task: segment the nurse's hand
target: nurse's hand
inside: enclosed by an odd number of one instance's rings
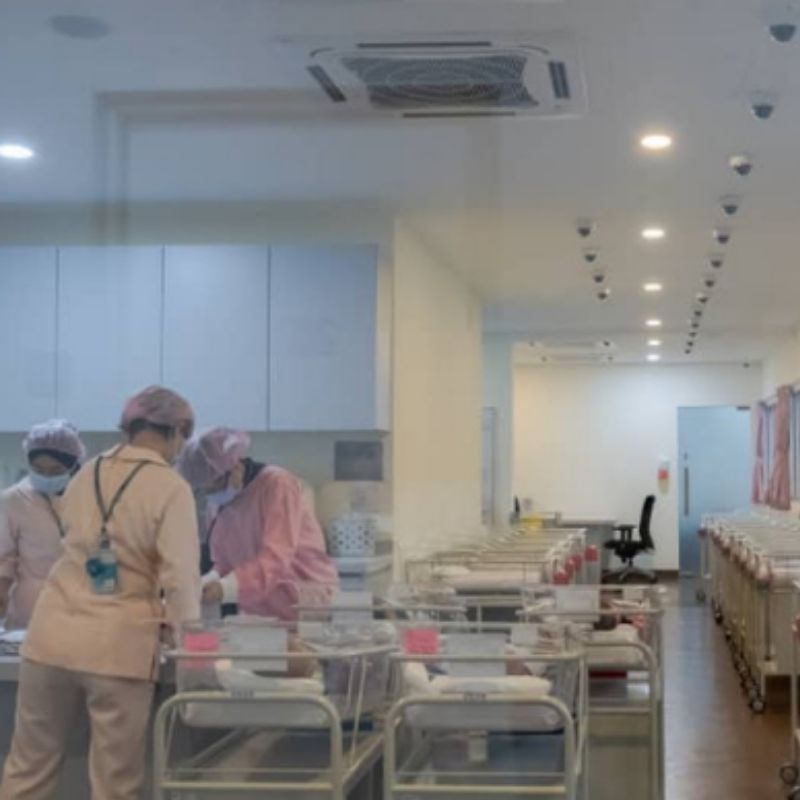
[[[220,605],[223,601],[223,587],[221,581],[214,581],[206,584],[203,589],[202,594],[202,603],[205,605]]]

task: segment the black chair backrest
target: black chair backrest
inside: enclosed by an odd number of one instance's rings
[[[642,509],[639,526],[639,537],[646,550],[655,550],[655,544],[651,532],[651,523],[653,511],[656,500],[655,495],[650,495],[645,498]]]

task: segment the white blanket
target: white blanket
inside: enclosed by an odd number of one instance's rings
[[[404,664],[403,675],[406,693],[420,698],[461,694],[466,695],[464,704],[443,705],[439,704],[425,705],[424,701],[408,710],[407,719],[411,725],[428,730],[451,731],[503,731],[507,730],[539,732],[547,732],[559,729],[564,724],[559,714],[548,706],[535,704],[535,700],[547,698],[552,688],[550,681],[534,676],[506,676],[489,678],[438,676],[431,678],[423,664],[414,662]],[[527,702],[510,704],[492,703],[492,696],[524,695]],[[479,695],[483,697],[480,703],[469,703],[469,695]]]

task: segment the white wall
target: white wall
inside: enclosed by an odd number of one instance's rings
[[[544,367],[518,366],[515,370],[514,420],[515,424],[514,473],[515,494],[532,497],[539,510],[560,510],[568,514],[610,517],[623,521],[637,522],[644,495],[655,491],[658,499],[652,528],[657,547],[654,566],[661,569],[678,569],[677,408],[685,406],[743,405],[755,402],[763,392],[761,368],[744,369],[740,366],[617,366],[609,367]],[[666,495],[657,491],[656,471],[662,457],[671,462],[672,478]]]
[[[394,266],[394,315],[393,476],[395,542],[400,556],[441,545],[456,535],[480,530],[481,492],[481,454],[480,415],[482,403],[481,370],[481,307],[478,299],[469,287],[431,252],[402,221],[395,229]]]
[[[494,525],[501,526],[507,521],[513,505],[512,477],[513,473],[513,385],[514,381],[513,358],[514,338],[497,334],[485,334],[483,341],[483,406],[494,408],[496,412],[495,475],[495,496]]]
[[[764,365],[763,396],[768,397],[774,394],[781,385],[794,384],[800,380],[800,332],[795,332],[783,342],[767,360]]]

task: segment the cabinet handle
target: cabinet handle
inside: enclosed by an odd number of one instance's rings
[[[690,471],[687,465],[684,469],[684,515],[688,517],[690,513]]]

